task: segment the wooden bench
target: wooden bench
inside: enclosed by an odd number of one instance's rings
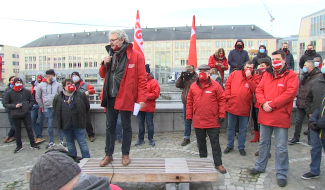
[[[207,158],[132,158],[131,163],[127,166],[123,166],[120,159],[116,159],[110,164],[105,167],[100,167],[99,164],[102,159],[98,158],[82,159],[79,164],[83,173],[90,175],[101,176],[105,176],[114,182],[154,182],[173,183],[177,184],[179,183],[200,182],[217,181],[217,171],[214,166],[213,161]],[[30,172],[28,170],[27,175],[28,180]]]

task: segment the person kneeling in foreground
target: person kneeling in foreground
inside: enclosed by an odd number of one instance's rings
[[[42,155],[38,159],[32,169],[30,177],[30,189],[33,190],[77,190],[81,189],[86,190],[120,190],[120,188],[116,186],[110,184],[108,177],[97,177],[92,175],[88,175],[84,173],[81,173],[81,169],[78,165],[72,158],[65,154],[57,151],[53,151]]]
[[[210,79],[209,73],[210,67],[207,65],[202,65],[198,68],[199,72],[199,78],[196,82],[191,85],[187,98],[186,113],[186,119],[191,123],[193,119],[193,126],[195,130],[196,135],[199,149],[199,155],[202,159],[207,157],[207,153],[206,136],[208,135],[210,140],[214,162],[216,169],[222,173],[226,173],[226,170],[222,164],[221,155],[221,150],[219,142],[219,131],[220,123],[224,120],[225,116],[225,98],[223,94],[223,90],[219,83],[215,81]]]

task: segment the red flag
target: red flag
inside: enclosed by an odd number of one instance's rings
[[[195,22],[195,15],[193,15],[193,19],[192,26],[190,42],[189,53],[188,61],[188,65],[193,65],[196,69],[197,67],[197,58],[196,43],[196,39]]]
[[[137,10],[136,20],[134,34],[134,49],[138,51],[144,56],[143,40],[142,35],[141,27],[140,23],[139,10]]]
[[[0,80],[2,80],[2,57],[0,55]]]

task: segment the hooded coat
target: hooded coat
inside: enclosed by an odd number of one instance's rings
[[[231,50],[229,53],[228,58],[228,62],[230,66],[230,73],[236,68],[240,70],[245,64],[245,62],[249,61],[248,53],[245,49],[244,51],[244,44],[242,40],[240,39],[238,39],[235,44],[235,49]],[[242,41],[243,45],[242,49],[237,49],[237,43]]]
[[[315,49],[310,55],[308,52],[308,50],[304,51],[306,52],[301,56],[299,63],[300,68],[302,69],[304,67],[304,63],[308,60],[312,60],[316,57],[320,57],[322,61],[322,58],[320,54],[316,53]]]
[[[260,47],[264,47],[265,51],[264,53],[261,53],[258,51],[257,55],[254,57],[252,61],[254,62],[254,68],[256,69],[258,67],[259,63],[258,64],[259,59],[263,58],[267,58],[271,60],[271,58],[267,55],[267,51],[266,46],[262,45],[260,45]]]
[[[156,99],[159,98],[160,92],[160,88],[158,83],[154,78],[151,72],[149,78],[148,76],[147,87],[148,90],[147,95],[147,99],[145,103],[145,107],[140,110],[140,111],[145,112],[150,112],[154,113],[155,112],[156,104]]]

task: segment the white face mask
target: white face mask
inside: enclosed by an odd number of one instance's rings
[[[318,67],[320,63],[321,62],[314,62],[316,68],[317,67]]]

